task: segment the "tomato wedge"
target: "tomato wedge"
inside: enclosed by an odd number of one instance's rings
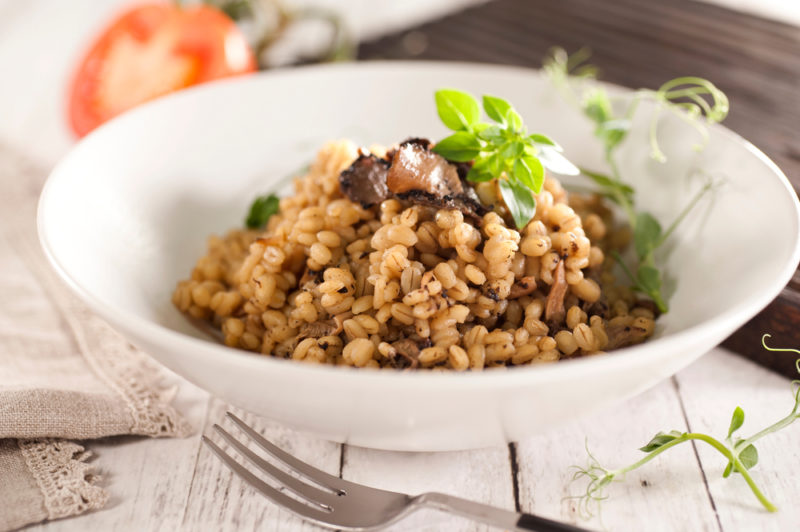
[[[252,72],[257,69],[255,57],[241,32],[230,18],[214,7],[201,5],[183,8],[172,4],[150,4],[135,7],[119,16],[101,33],[79,65],[72,82],[68,98],[69,124],[76,135],[83,136],[104,122],[135,105],[183,88],[211,80]]]

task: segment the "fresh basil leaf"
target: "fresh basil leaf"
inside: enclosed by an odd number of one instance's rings
[[[512,131],[519,131],[522,126],[522,118],[513,108],[509,108],[505,115],[507,125],[508,123],[508,128]]]
[[[468,181],[475,182],[483,182],[490,181],[495,178],[495,175],[484,168],[476,168],[474,165],[468,172],[466,178]]]
[[[480,115],[480,109],[477,101],[470,94],[460,91],[452,89],[441,89],[435,92],[435,100],[438,114],[443,123],[450,129],[456,131],[466,130],[472,125],[478,122]]]
[[[533,179],[533,174],[531,169],[525,160],[521,158],[517,158],[514,163],[512,172],[514,179],[525,186],[530,190],[534,190],[535,185]]]
[[[488,181],[498,176],[502,173],[502,160],[497,153],[490,156],[478,158],[469,171],[467,175],[467,180],[479,182]]]
[[[647,452],[653,451],[674,440],[683,436],[683,433],[679,431],[674,430],[667,433],[661,432],[657,433],[647,444],[639,449],[640,451]]]
[[[506,141],[505,137],[503,133],[504,131],[501,127],[494,125],[490,125],[478,133],[478,137],[494,145],[502,145]]]
[[[517,140],[506,143],[500,151],[501,156],[507,160],[511,160],[515,159],[519,157],[524,153],[525,145],[523,142]]]
[[[654,251],[658,244],[662,234],[662,229],[658,221],[650,214],[646,212],[642,212],[637,215],[633,238],[636,252],[640,260]]]
[[[257,197],[252,204],[250,208],[249,213],[245,221],[247,228],[256,229],[264,227],[271,216],[279,211],[279,198],[273,194]]]
[[[526,226],[535,215],[536,205],[535,200],[531,192],[528,188],[507,180],[499,180],[499,184],[502,197],[511,214],[517,228],[521,230]]]
[[[559,151],[563,151],[561,147],[551,139],[545,135],[536,133],[532,133],[527,137],[529,141],[535,144],[552,146]]]
[[[531,183],[526,185],[535,193],[537,194],[541,192],[544,181],[544,169],[542,163],[538,158],[528,155],[524,155],[517,160],[519,161],[523,161],[526,167],[530,170],[531,178]]]
[[[486,169],[495,177],[499,177],[504,169],[504,161],[502,157],[497,153],[495,153],[490,156],[486,158]]]
[[[742,425],[744,421],[745,416],[743,410],[737,406],[734,411],[731,420],[728,435],[729,439],[735,431],[739,429]]]
[[[578,175],[580,172],[579,168],[569,161],[556,147],[545,145],[539,145],[537,155],[542,164],[549,170],[555,173],[563,175]]]
[[[450,161],[459,162],[467,162],[473,160],[479,155],[482,146],[478,138],[472,134],[465,131],[460,131],[440,141],[433,147],[433,151]]]
[[[506,117],[508,112],[512,107],[510,103],[500,98],[488,95],[483,95],[483,106],[486,113],[490,118],[496,122],[506,125],[507,123]]]

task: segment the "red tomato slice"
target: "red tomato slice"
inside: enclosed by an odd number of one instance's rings
[[[257,66],[253,52],[232,20],[216,8],[203,5],[181,8],[171,4],[153,4],[135,7],[119,16],[94,42],[76,71],[69,94],[68,109],[70,126],[78,136],[82,136],[114,116],[138,104],[180,89],[207,81],[256,71]]]

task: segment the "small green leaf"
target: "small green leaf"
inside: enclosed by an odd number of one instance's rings
[[[245,221],[247,228],[256,229],[264,227],[271,216],[279,211],[279,198],[273,194],[257,197],[252,204],[250,208],[249,213]]]
[[[541,192],[544,180],[544,170],[541,162],[536,158],[529,155],[524,155],[516,160],[514,164],[513,171],[514,177],[535,193]]]
[[[503,134],[503,130],[498,126],[494,125],[490,125],[478,133],[479,138],[488,142],[494,145],[501,145],[506,142],[505,136]]]
[[[533,175],[531,170],[526,161],[519,157],[514,163],[513,168],[513,177],[520,183],[532,190],[534,189]]]
[[[621,195],[628,203],[632,202],[634,192],[633,188],[626,184],[618,181],[606,175],[584,169],[581,169],[581,172],[604,189],[604,194],[615,202],[619,203],[619,199],[616,195]]]
[[[491,124],[482,122],[477,122],[479,123],[476,123],[471,126],[471,130],[474,134],[478,135],[483,131],[489,127],[491,126]]]
[[[606,151],[609,152],[613,150],[626,136],[631,126],[630,121],[626,120],[608,120],[599,124],[594,134],[599,137],[604,143]]]
[[[547,145],[551,146],[555,148],[559,151],[563,151],[562,148],[546,135],[535,133],[528,136],[528,140],[534,144]]]
[[[652,253],[658,245],[662,234],[662,230],[658,221],[650,214],[646,212],[642,212],[637,215],[636,224],[633,237],[635,250],[640,260]]]
[[[544,145],[539,145],[537,155],[543,165],[549,170],[555,173],[563,175],[578,175],[581,171],[572,163],[555,147]]]
[[[491,181],[496,176],[489,172],[484,169],[480,169],[473,166],[468,172],[466,178],[468,181],[475,182],[482,182]]]
[[[739,429],[742,425],[744,421],[745,416],[743,410],[737,406],[734,411],[731,420],[728,435],[729,439],[735,431]]]
[[[744,441],[742,438],[737,438],[733,445],[735,452],[738,452],[738,458],[744,468],[749,470],[757,464],[759,459],[757,449],[751,444],[739,451],[738,449]],[[723,478],[726,478],[733,472],[741,473],[738,469],[734,470],[733,466],[733,462],[729,462],[723,473]],[[740,410],[738,406],[736,410]],[[737,415],[734,412],[734,417]]]
[[[524,152],[525,148],[525,144],[520,141],[513,141],[505,144],[502,148],[500,152],[501,156],[507,160],[513,160],[521,156]]]
[[[460,131],[440,141],[433,147],[433,151],[437,153],[450,161],[459,162],[467,162],[473,160],[479,155],[482,146],[480,140],[472,134],[465,131]]]
[[[644,292],[652,297],[655,294],[660,294],[661,284],[660,273],[658,269],[652,266],[646,265],[640,265],[637,271],[636,282],[637,280],[637,286]]]
[[[509,129],[513,131],[519,131],[522,126],[522,121],[521,117],[513,108],[509,108],[505,115],[507,124]]]
[[[733,463],[729,461],[723,473],[723,478],[727,478],[729,477],[731,473],[733,468]]]
[[[487,171],[491,173],[495,177],[499,177],[504,169],[504,161],[502,157],[497,153],[495,153],[490,156],[486,158],[486,166]]]
[[[661,432],[657,433],[647,444],[639,449],[640,451],[647,452],[651,452],[683,436],[684,433],[674,430],[667,433]]]
[[[480,109],[478,103],[473,96],[465,92],[452,89],[441,89],[435,92],[435,100],[438,114],[443,123],[450,129],[456,131],[466,130],[472,125],[478,122],[480,115]]]
[[[512,182],[508,180],[499,180],[499,184],[502,197],[511,214],[517,228],[521,231],[535,215],[536,205],[535,200],[530,190],[524,186]]]
[[[488,181],[497,177],[502,173],[502,160],[499,155],[496,153],[488,157],[484,157],[476,159],[475,163],[468,172],[467,177],[468,180],[478,182]]]
[[[739,455],[739,459],[743,466],[748,470],[755,466],[758,462],[758,453],[756,448],[751,444],[746,447]]]
[[[483,106],[486,113],[490,118],[496,122],[506,125],[506,117],[508,112],[512,107],[509,102],[500,98],[488,95],[483,95]]]
[[[597,124],[601,124],[608,121],[612,118],[612,109],[610,101],[605,91],[600,88],[594,88],[588,92],[582,103],[583,111],[591,120]]]

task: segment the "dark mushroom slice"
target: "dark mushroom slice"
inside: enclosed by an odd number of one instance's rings
[[[352,201],[361,204],[365,209],[379,204],[390,197],[390,192],[387,186],[387,174],[389,170],[389,162],[379,158],[372,154],[361,154],[348,168],[342,171],[339,177],[340,189],[345,196]]]
[[[417,342],[409,338],[405,338],[394,342],[391,345],[393,349],[393,362],[396,367],[407,367],[414,370],[419,364],[418,357],[421,349]]]
[[[488,211],[484,206],[463,194],[455,197],[449,196],[439,197],[421,190],[413,190],[403,193],[397,194],[396,197],[402,200],[406,200],[416,204],[423,205],[439,209],[453,209],[461,211],[464,215],[470,218],[476,223],[480,223],[483,217]]]
[[[319,338],[336,334],[337,324],[333,319],[304,324],[300,329],[298,337],[298,341],[307,338]]]

